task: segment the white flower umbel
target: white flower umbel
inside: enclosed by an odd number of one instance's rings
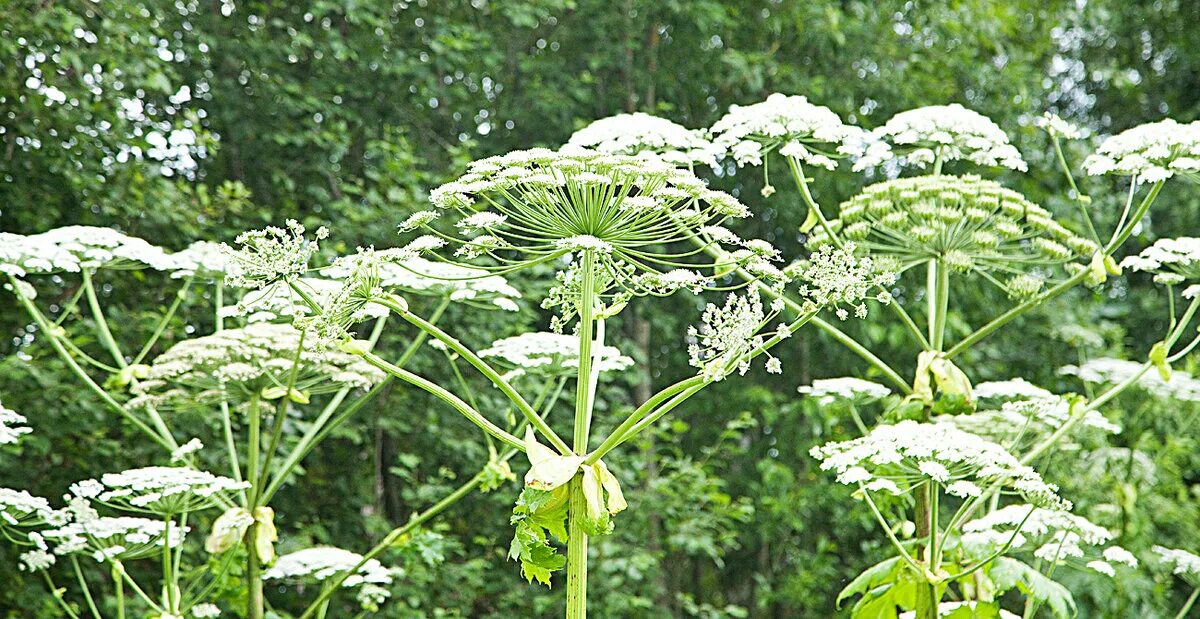
[[[1143,374],[1136,381],[1136,385],[1155,396],[1191,402],[1200,402],[1200,380],[1181,370],[1173,370],[1169,381],[1164,381],[1156,371],[1143,371],[1143,364],[1132,361],[1113,358],[1097,358],[1090,360],[1079,366],[1070,365],[1060,368],[1059,373],[1064,375],[1075,376],[1086,382],[1105,384],[1118,384],[1139,373]]]
[[[957,104],[922,107],[898,113],[883,125],[871,131],[871,138],[890,145],[890,150],[875,149],[857,161],[854,168],[861,169],[878,165],[896,155],[901,155],[904,164],[922,169],[936,162],[963,160],[982,166],[1002,167],[1022,171],[1028,170],[1026,164],[1003,130],[987,117]]]
[[[13,444],[17,442],[21,436],[31,432],[30,428],[21,424],[27,423],[27,419],[23,416],[12,410],[7,408],[0,402],[0,445]]]
[[[977,557],[990,556],[1011,539],[1013,550],[1032,552],[1033,556],[1046,562],[1071,565],[1078,568],[1086,568],[1111,577],[1115,574],[1114,563],[1136,568],[1138,561],[1132,554],[1118,546],[1104,546],[1114,538],[1112,533],[1082,517],[1063,510],[1037,508],[1029,505],[1009,505],[964,524],[961,544],[968,553]]]
[[[36,240],[32,237],[10,233],[0,232],[0,273],[6,273],[18,277],[23,277],[28,274],[41,274],[59,272],[79,272],[81,269],[79,257],[52,242],[44,240]]]
[[[1036,471],[1022,464],[1001,446],[945,423],[922,423],[906,420],[893,425],[880,425],[862,438],[815,447],[809,453],[821,463],[821,469],[836,472],[839,483],[856,485],[873,492],[887,491],[893,494],[901,494],[918,485],[930,481],[939,483],[948,493],[963,497],[976,496],[994,484],[1013,490],[1038,506],[1059,506],[1068,504],[1057,495],[1057,486],[1044,482]]]
[[[1107,138],[1094,153],[1085,160],[1083,166],[1090,175],[1100,175],[1109,174],[1136,177],[1139,181],[1152,182],[1168,179],[1177,174],[1185,176],[1194,181],[1200,178],[1200,121],[1185,124],[1169,119],[1140,125]]]
[[[192,607],[190,612],[192,617],[196,619],[213,619],[221,616],[221,611],[219,607],[211,603],[201,603]]]
[[[171,548],[177,547],[190,529],[172,522],[168,540],[166,535],[167,525],[164,520],[135,517],[97,517],[93,515],[57,528],[46,530],[41,533],[46,540],[56,543],[54,554],[62,555],[83,552],[90,553],[97,561],[138,559],[158,554],[165,541]]]
[[[27,273],[77,272],[84,268],[136,269],[148,267],[157,270],[174,270],[177,265],[174,257],[164,250],[142,239],[124,234],[110,228],[87,226],[67,226],[28,236],[0,234],[0,270],[19,276]]]
[[[1200,238],[1192,237],[1160,239],[1137,255],[1127,257],[1121,262],[1121,266],[1137,271],[1148,271],[1156,274],[1156,280],[1166,284],[1178,284],[1184,281],[1200,281]]]
[[[1025,199],[1021,194],[975,176],[922,176],[889,181],[869,186],[858,195],[840,206],[840,219],[833,225],[842,235],[870,253],[895,259],[902,270],[936,260],[957,271],[995,271],[1005,274],[1028,272],[1033,267],[1062,264],[1077,259],[1090,257],[1099,248],[1095,243],[1076,234],[1055,221],[1049,211]],[[817,247],[829,245],[834,241],[819,227],[811,234],[809,245]]]
[[[816,398],[819,404],[828,405],[837,401],[868,402],[886,397],[891,394],[891,390],[883,385],[870,381],[853,377],[841,377],[826,379],[817,379],[813,381],[811,386],[802,386],[797,389],[799,393]]]
[[[18,490],[0,487],[0,530],[6,525],[21,526],[28,526],[53,518],[54,511],[46,499],[34,496],[23,490]]]
[[[316,240],[309,240],[304,236],[305,227],[294,220],[287,220],[286,228],[270,227],[261,230],[247,231],[237,237],[236,242],[238,249],[226,248],[229,261],[235,271],[229,278],[229,284],[236,287],[255,288],[264,288],[302,276],[308,269],[309,260],[319,249],[318,242],[327,237],[328,231],[322,227],[316,231]]]
[[[1002,381],[991,381],[979,383],[973,387],[972,394],[979,399],[1000,399],[1011,400],[1044,398],[1055,397],[1052,392],[1031,383],[1020,377]]]
[[[292,582],[312,581],[321,582],[339,575],[340,573],[351,569],[363,560],[362,556],[353,552],[330,546],[321,546],[301,550],[280,556],[272,567],[263,574],[263,580],[278,580]],[[377,560],[371,558],[354,574],[349,575],[341,585],[347,588],[357,587],[365,584],[386,585],[393,581],[393,570],[385,567]]]
[[[1047,396],[1035,397],[1018,396],[1001,403],[999,409],[982,409],[975,413],[948,417],[946,422],[951,423],[963,430],[1015,448],[1017,444],[1037,440],[1053,432],[1069,421],[1073,414],[1071,400],[1052,394]],[[1107,434],[1119,433],[1121,428],[1094,410],[1087,410],[1079,422],[1082,427],[1094,429]],[[976,389],[975,396],[983,402],[996,399],[981,396]]]
[[[206,408],[221,399],[224,391],[233,401],[245,402],[254,395],[289,382],[301,333],[289,324],[256,323],[241,329],[226,329],[211,335],[184,341],[163,352],[149,368],[145,379],[135,384],[131,389],[136,396],[130,406],[148,405],[177,409]],[[300,368],[296,375],[295,391],[312,395],[336,391],[344,387],[368,388],[383,379],[383,373],[357,356],[333,350],[317,351],[306,346],[299,356]]]
[[[506,272],[548,262],[559,264],[559,283],[542,306],[562,308],[560,325],[576,313],[577,291],[582,279],[578,268],[588,255],[592,265],[592,294],[619,304],[634,296],[666,294],[662,286],[664,275],[677,270],[721,272],[761,259],[764,253],[775,253],[758,240],[759,251],[741,254],[715,264],[701,259],[702,252],[690,243],[702,227],[722,225],[727,219],[749,217],[749,210],[731,195],[710,189],[690,171],[676,169],[656,158],[598,154],[593,152],[565,153],[536,148],[481,160],[470,165],[468,174],[431,192],[432,203],[462,220],[486,211],[506,216],[503,221],[472,238],[456,238],[430,227],[423,217],[420,222],[445,243],[459,247],[454,255],[467,259],[487,256],[492,264],[478,268]],[[424,249],[438,248],[424,236],[416,241]],[[708,280],[701,275],[691,279],[703,288]],[[705,241],[709,247],[722,248],[720,240]]]
[[[1036,124],[1052,136],[1064,139],[1071,140],[1080,139],[1085,134],[1079,127],[1065,120],[1056,114],[1048,112],[1036,120]]]
[[[225,245],[208,241],[198,241],[191,244],[183,250],[172,255],[176,265],[172,274],[173,278],[180,278],[193,276],[209,280],[226,279],[237,274],[237,269]]]
[[[579,338],[575,336],[545,332],[532,332],[495,341],[487,348],[477,353],[484,358],[495,358],[503,364],[520,371],[538,375],[571,376],[576,374],[579,363]],[[605,345],[598,348],[593,345],[593,369],[603,372],[626,370],[634,364],[633,359],[623,355],[615,346]]]
[[[732,157],[739,166],[762,164],[765,157],[775,149],[785,156],[793,157],[803,163],[834,170],[838,159],[848,154],[858,154],[857,145],[861,143],[863,131],[856,127],[844,124],[837,114],[825,107],[812,104],[804,96],[790,96],[775,92],[762,102],[745,106],[733,105],[726,114],[711,127],[710,132],[718,152]]]
[[[519,309],[516,301],[522,294],[501,276],[490,275],[487,271],[427,260],[419,257],[392,258],[399,250],[376,250],[379,284],[383,289],[397,292],[449,298],[454,301],[486,309],[498,308],[507,311],[515,311]],[[351,276],[359,262],[364,259],[362,253],[337,259],[333,265],[322,270],[323,275],[336,279],[343,279]]]
[[[701,130],[691,130],[666,119],[639,112],[630,114],[619,114],[595,121],[574,133],[563,148],[563,152],[577,152],[581,150],[590,150],[607,154],[628,155],[653,154],[672,164],[683,166],[695,163],[713,165],[715,158],[714,147]]]
[[[91,499],[121,510],[164,516],[181,514],[211,507],[232,492],[248,488],[248,483],[189,468],[153,466],[102,475],[99,480],[104,489]]]
[[[800,282],[799,291],[807,310],[812,311],[822,308],[833,309],[840,320],[847,320],[851,309],[857,318],[865,318],[868,311],[866,301],[872,299],[884,303],[890,302],[890,295],[877,291],[892,284],[896,278],[895,273],[879,264],[871,256],[855,256],[855,243],[846,243],[843,247],[823,246],[809,256],[807,260],[789,266],[785,271]]]
[[[743,375],[749,370],[751,363],[747,353],[763,345],[767,336],[762,333],[763,329],[778,314],[775,310],[765,311],[757,292],[744,295],[729,294],[723,307],[711,303],[707,305],[702,318],[703,324],[698,327],[692,326],[688,327],[689,347],[689,361],[692,366],[700,369],[705,377],[719,381],[734,370]]]
[[[1195,580],[1200,578],[1200,556],[1184,550],[1167,548],[1162,546],[1153,546],[1152,549],[1164,563],[1172,569],[1174,574]]]

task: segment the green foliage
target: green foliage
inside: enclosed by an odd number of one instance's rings
[[[531,584],[535,579],[544,585],[550,586],[551,573],[562,569],[566,563],[566,558],[558,553],[550,543],[550,535],[562,542],[567,540],[566,522],[567,518],[568,494],[566,485],[547,491],[523,488],[514,508],[511,523],[516,526],[508,555],[509,559],[519,561],[523,575]]]

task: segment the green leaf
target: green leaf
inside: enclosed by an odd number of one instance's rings
[[[1066,588],[1027,564],[1008,557],[999,557],[988,572],[996,587],[997,593],[1001,593],[1015,587],[1031,598],[1048,605],[1055,617],[1062,619],[1074,617],[1077,611],[1072,595]]]
[[[861,593],[865,594],[869,590],[875,588],[880,584],[894,579],[894,572],[901,558],[892,557],[874,565],[863,571],[840,592],[835,603],[840,607],[841,603],[848,597]]]

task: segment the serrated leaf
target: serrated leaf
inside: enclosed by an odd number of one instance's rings
[[[850,596],[861,593],[863,594],[889,579],[894,575],[894,571],[899,561],[899,557],[892,557],[866,569],[850,582],[839,594],[835,603],[840,607],[841,603]]]
[[[995,564],[989,570],[989,574],[995,584],[997,592],[1001,593],[1015,587],[1031,598],[1046,604],[1057,618],[1064,619],[1076,616],[1077,609],[1071,593],[1063,586],[1027,564],[1008,557],[1000,557],[995,560]]]

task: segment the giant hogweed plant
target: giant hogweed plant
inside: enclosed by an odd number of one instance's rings
[[[840,416],[845,410],[863,437],[814,449],[811,455],[850,487],[876,519],[896,555],[864,571],[838,598],[858,597],[852,615],[864,617],[1015,616],[999,607],[1000,595],[1017,589],[1027,597],[1022,616],[1031,617],[1044,605],[1057,617],[1074,613],[1072,594],[1051,578],[1064,565],[1108,576],[1138,565],[1137,557],[1111,542],[1114,534],[1070,513],[1071,503],[1032,468],[1079,432],[1120,432],[1100,411],[1132,385],[1164,385],[1160,390],[1187,390],[1191,377],[1178,378],[1170,389],[1171,366],[1197,347],[1200,336],[1185,343],[1197,309],[1196,265],[1200,257],[1195,238],[1166,239],[1118,264],[1116,255],[1148,212],[1166,181],[1176,177],[1195,181],[1200,167],[1200,125],[1164,121],[1137,127],[1106,140],[1083,164],[1090,175],[1114,174],[1130,177],[1122,214],[1106,239],[1100,236],[1088,210],[1093,201],[1078,189],[1060,142],[1080,137],[1079,131],[1052,114],[1041,119],[1078,211],[1075,222],[1063,219],[982,175],[997,167],[1025,173],[1028,167],[1001,129],[985,117],[955,104],[904,111],[870,133],[844,124],[833,112],[801,98],[777,94],[758,104],[734,107],[708,131],[714,148],[698,147],[688,131],[623,115],[595,122],[570,140],[615,153],[701,153],[690,160],[696,164],[724,154],[741,166],[763,166],[765,198],[774,195],[768,169],[774,153],[783,159],[808,215],[801,228],[812,251],[841,250],[868,257],[924,284],[924,326],[900,302],[888,305],[922,352],[904,375],[834,325],[815,317],[810,321],[864,359],[892,388],[856,378],[822,379],[800,390]],[[1025,313],[1078,285],[1100,286],[1123,267],[1155,272],[1157,282],[1169,287],[1169,332],[1148,350],[1145,363],[1121,362],[1121,375],[1089,398],[1075,394],[1057,395],[1018,379],[973,386],[959,358],[975,344]],[[959,340],[949,342],[946,325],[953,289],[978,285],[998,287],[1014,305]],[[857,171],[881,167],[892,180],[873,184],[832,211],[815,201],[805,167],[831,169],[848,157]],[[858,410],[884,398],[878,426],[868,428]],[[785,289],[758,286],[763,294],[786,306],[795,306]],[[947,175],[947,164],[979,168],[975,175]],[[1183,285],[1184,310],[1178,311],[1174,288]],[[696,244],[717,260],[721,252]],[[906,175],[907,170],[929,170],[930,174]],[[1178,614],[1186,616],[1195,595]],[[736,271],[752,282],[752,272]]]
[[[767,352],[827,307],[862,303],[873,285],[889,281],[890,275],[875,271],[872,260],[840,250],[823,251],[787,272],[774,265],[779,253],[764,241],[738,239],[721,224],[749,216],[749,210],[731,195],[708,188],[699,178],[656,157],[631,157],[575,148],[565,152],[542,150],[519,151],[474,162],[464,176],[430,192],[436,210],[417,212],[401,225],[402,231],[423,229],[426,233],[399,250],[363,250],[341,263],[354,262],[345,287],[325,304],[306,291],[293,264],[275,273],[265,269],[260,278],[299,298],[313,313],[297,323],[317,341],[356,355],[390,375],[441,398],[504,447],[524,452],[530,464],[512,514],[514,533],[509,552],[526,578],[549,585],[553,573],[565,568],[567,616],[586,616],[588,538],[612,532],[617,514],[628,507],[617,477],[602,459],[706,387],[733,374],[745,374],[756,357],[765,356],[768,371],[780,372],[779,361]],[[404,265],[419,255],[450,268],[508,276],[541,264],[554,266],[557,283],[546,292],[541,307],[553,311],[552,332],[501,341],[478,353],[414,312],[402,296],[385,294],[378,288],[379,270]],[[631,304],[684,291],[729,293],[723,304],[709,303],[700,326],[691,329],[689,356],[698,373],[652,394],[602,438],[591,436],[601,371],[622,364],[620,354],[604,344],[606,322]],[[394,365],[350,338],[348,330],[364,307],[378,305],[413,325],[486,377],[528,422],[521,437],[502,429],[463,396]],[[489,357],[523,367],[522,375],[568,369],[575,380],[569,442],[527,402],[529,393],[490,363]],[[757,291],[732,276],[733,271],[749,272],[756,285],[775,290],[793,288],[800,301],[792,311],[779,302],[764,305]],[[245,249],[245,263],[287,264],[271,256],[274,247],[253,243]],[[565,558],[553,544],[555,540],[566,545]],[[708,260],[706,249],[719,256]],[[566,362],[554,358],[569,353]]]
[[[201,243],[175,255],[109,230],[69,228],[31,237],[5,235],[0,260],[12,291],[56,352],[106,405],[171,455],[173,465],[135,469],[72,485],[62,510],[18,490],[5,491],[3,528],[69,616],[148,611],[161,617],[215,616],[223,610],[205,599],[235,560],[244,564],[247,617],[264,616],[263,580],[317,582],[318,588],[302,617],[325,616],[336,593],[355,587],[363,614],[378,608],[394,575],[375,558],[474,490],[494,490],[513,477],[508,460],[523,452],[530,464],[513,510],[510,554],[528,579],[546,583],[565,566],[568,617],[586,616],[588,537],[610,533],[627,505],[616,476],[603,459],[710,384],[747,371],[758,357],[772,373],[784,370],[769,350],[809,321],[864,359],[889,385],[837,378],[804,389],[824,406],[844,407],[864,436],[812,451],[872,512],[896,555],[867,570],[844,591],[858,616],[996,616],[1000,594],[1015,589],[1026,594],[1026,617],[1045,606],[1058,615],[1070,614],[1071,595],[1050,577],[1062,564],[1107,574],[1137,563],[1105,531],[1070,513],[1070,503],[1032,467],[1079,430],[1116,432],[1100,412],[1106,403],[1153,372],[1164,382],[1197,341],[1178,346],[1197,310],[1196,247],[1190,238],[1167,242],[1124,264],[1153,272],[1191,304],[1171,316],[1169,333],[1120,381],[1093,397],[1055,395],[1019,380],[973,387],[958,358],[980,340],[1042,303],[1078,285],[1098,285],[1119,271],[1114,255],[1140,223],[1167,179],[1196,176],[1200,128],[1166,121],[1111,137],[1084,165],[1090,173],[1133,176],[1122,216],[1106,242],[1088,218],[1089,199],[1073,190],[1082,220],[1072,224],[985,177],[944,175],[945,164],[1026,169],[999,127],[959,105],[906,111],[871,133],[843,123],[837,115],[800,97],[774,95],[761,104],[735,108],[705,133],[641,114],[605,119],[580,132],[563,151],[519,151],[475,162],[463,177],[430,193],[435,209],[412,215],[400,229],[426,233],[398,249],[364,249],[319,268],[311,265],[324,232],[309,240],[298,224],[245,233],[236,250]],[[277,557],[272,497],[291,482],[302,459],[387,383],[396,379],[435,396],[480,428],[490,455],[475,476],[362,554],[320,546]],[[655,393],[601,438],[591,436],[601,373],[628,368],[630,361],[604,342],[605,323],[627,306],[684,291],[728,293],[724,303],[711,303],[689,335],[689,357],[698,374]],[[694,167],[727,156],[739,165],[762,166],[770,199],[769,163],[782,157],[807,212],[808,257],[784,266],[776,249],[730,230],[750,209],[696,177]],[[476,352],[435,324],[449,303],[513,310],[516,293],[503,279],[535,266],[558,272],[541,305],[552,312],[551,332],[500,340]],[[185,282],[163,319],[137,351],[123,351],[106,320],[94,277],[147,267],[171,272]],[[819,314],[865,317],[869,298],[883,301],[923,351],[902,373]],[[1014,306],[955,343],[946,340],[952,286],[996,285],[1012,296]],[[805,167],[833,169],[849,157],[857,170],[881,167],[895,179],[872,185],[831,213],[814,199]],[[150,360],[173,315],[196,284],[211,284],[216,332],[182,342]],[[79,286],[55,318],[39,309],[33,281],[78,273]],[[224,510],[209,523],[204,548],[216,558],[207,571],[180,569],[196,557],[182,541],[207,510]],[[373,346],[393,317],[418,328],[402,355],[390,361]],[[417,352],[443,354],[456,380],[445,385],[403,368]],[[508,400],[509,411],[483,411],[459,365],[470,366]],[[82,552],[109,566],[115,602],[97,596],[77,559]],[[892,281],[915,276],[924,282],[924,315],[891,300]],[[64,327],[86,307],[102,354],[77,346]],[[83,605],[68,599],[51,574],[59,556],[70,562]],[[127,562],[157,560],[163,576],[150,587],[130,576]],[[1059,164],[1076,187],[1059,144],[1073,130],[1052,117],[1047,122]],[[571,383],[570,442],[553,428],[569,425],[549,414]],[[5,413],[5,441],[25,433],[19,414]],[[870,428],[857,412],[860,405],[880,406],[882,423]],[[179,427],[219,448],[179,441]],[[203,472],[201,462],[222,463],[229,476]],[[417,313],[421,295],[437,299],[426,316]],[[223,302],[229,287],[244,291],[236,304]],[[929,176],[901,176],[913,169],[933,169]],[[367,339],[355,337],[368,320]]]

